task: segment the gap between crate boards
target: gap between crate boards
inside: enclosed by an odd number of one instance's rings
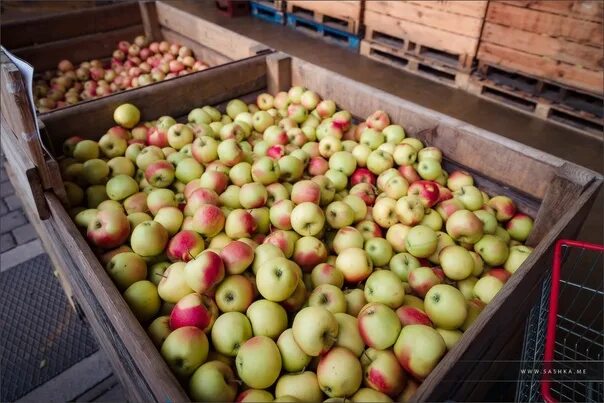
[[[438,64],[413,54],[409,54],[401,50],[396,50],[389,47],[363,40],[360,47],[360,54],[385,64],[449,86],[455,88],[465,89],[468,84],[470,73],[461,71],[449,66]]]

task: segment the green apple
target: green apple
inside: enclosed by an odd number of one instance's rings
[[[226,312],[217,318],[212,328],[211,332],[212,346],[220,353],[232,357],[236,356],[239,349],[243,344],[253,336],[252,329],[250,322],[246,316],[239,312]]]
[[[401,328],[400,320],[394,310],[384,304],[375,302],[366,304],[357,316],[360,333],[364,341],[367,346],[382,350],[391,347],[395,342]]]
[[[441,328],[451,330],[459,328],[466,320],[467,314],[466,300],[461,292],[456,288],[447,284],[437,284],[428,291],[425,297],[424,304],[426,313],[434,325]]]
[[[374,302],[382,303],[393,309],[397,308],[403,304],[405,293],[404,287],[402,282],[396,274],[389,270],[379,270],[372,273],[366,281],[364,291],[366,299],[369,303]]]
[[[324,308],[333,313],[344,312],[346,311],[346,299],[341,289],[331,284],[321,284],[315,288],[309,297],[308,302],[309,306],[319,306]]]
[[[281,357],[279,349],[274,341],[268,337],[264,336],[255,336],[244,343],[240,348],[236,357],[236,366],[238,375],[247,386],[258,389],[264,389],[269,387],[275,383],[281,371],[282,367]]]
[[[97,185],[106,183],[110,172],[107,164],[104,160],[98,159],[90,159],[85,161],[83,165],[82,174],[87,183],[91,185]]]
[[[184,269],[186,264],[183,262],[177,262],[170,265],[165,271],[157,287],[160,298],[167,302],[176,304],[181,299],[185,296],[194,292],[187,284]]]
[[[347,348],[359,358],[363,352],[365,347],[364,342],[360,334],[358,326],[357,318],[346,313],[335,313],[334,315],[338,323],[338,337],[336,341],[335,346]]]
[[[153,320],[147,329],[147,333],[148,333],[155,346],[159,349],[167,337],[172,331],[169,326],[169,314],[164,316],[160,316]]]
[[[171,369],[179,376],[185,378],[189,376],[206,361],[208,355],[209,347],[207,336],[201,329],[191,326],[185,326],[172,331],[165,340],[160,351],[162,356],[167,362]]]
[[[509,255],[503,267],[510,273],[514,274],[530,254],[534,249],[528,246],[520,245],[510,247]]]
[[[138,183],[130,176],[124,175],[118,175],[113,177],[107,182],[106,186],[106,190],[107,194],[111,200],[123,200],[139,191]]]
[[[474,272],[474,259],[470,253],[463,247],[455,245],[451,245],[444,248],[439,255],[439,262],[445,274],[449,279],[458,281],[469,277]]]
[[[370,258],[373,262],[373,267],[379,267],[386,266],[389,262],[393,254],[393,250],[391,244],[384,238],[380,238],[376,237],[368,240],[365,243],[364,248]]]
[[[128,103],[119,105],[114,111],[113,116],[115,122],[119,125],[125,128],[130,129],[137,125],[140,119],[140,112],[138,108],[131,104]]]
[[[392,272],[396,274],[401,281],[406,282],[408,281],[408,275],[412,270],[421,266],[419,260],[409,253],[404,252],[396,254],[392,257],[389,263],[389,268]]]
[[[322,356],[317,367],[317,377],[321,390],[330,397],[345,397],[354,394],[359,388],[362,382],[362,368],[358,359],[350,350],[340,347],[334,347],[326,354]]]
[[[403,327],[394,347],[394,351],[401,366],[410,374],[417,379],[422,380],[426,378],[439,362],[446,352],[446,345],[441,335],[434,329],[427,325],[408,325]]]
[[[488,304],[503,287],[504,283],[499,279],[493,276],[484,276],[478,280],[474,287],[474,295],[480,299],[483,303]]]
[[[336,341],[339,327],[334,315],[329,311],[322,307],[314,306],[316,307],[307,307],[298,312],[294,318],[292,327],[294,338],[298,346],[309,356],[317,356],[329,350]]]
[[[141,280],[134,283],[125,290],[123,295],[125,300],[137,319],[141,322],[146,322],[152,319],[159,311],[161,302],[158,294],[157,287],[149,281],[145,280]]]
[[[250,321],[252,326],[253,334],[256,336],[266,336],[275,339],[287,328],[288,323],[287,314],[284,308],[275,302],[261,299],[252,303],[248,308],[246,314]]]
[[[304,402],[317,402],[322,401],[323,395],[318,382],[316,373],[310,371],[306,371],[298,374],[289,374],[283,375],[279,378],[275,387],[275,396],[278,398],[285,396],[290,396]]]
[[[283,369],[288,372],[301,372],[310,363],[311,357],[304,352],[298,345],[295,340],[293,335],[293,331],[291,328],[282,332],[277,341],[277,345],[280,351],[282,361]]]
[[[411,229],[408,233],[405,241],[405,245],[407,252],[416,257],[421,258],[430,256],[436,249],[438,242],[436,234],[431,228],[423,225],[417,225]]]
[[[224,401],[222,402],[234,401],[237,393],[237,381],[231,368],[226,364],[220,361],[214,360],[205,363],[195,370],[189,381],[189,391],[191,396],[194,401],[204,402],[215,401]]]
[[[112,257],[110,261],[106,266],[106,270],[118,288],[123,291],[133,284],[138,281],[145,280],[147,276],[147,264],[141,257],[134,253],[130,252],[118,254]]]
[[[481,256],[485,263],[491,266],[500,266],[504,264],[508,258],[509,254],[509,247],[502,239],[496,236],[486,234],[474,245],[474,251]]]

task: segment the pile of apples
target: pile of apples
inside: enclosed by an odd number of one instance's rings
[[[462,171],[447,173],[442,167],[442,151],[410,137],[381,110],[356,125],[350,113],[305,88],[295,87],[284,93],[259,95],[254,105],[236,99],[229,102],[224,113],[209,105],[193,109],[183,124],[168,116],[140,124],[140,111],[132,104],[122,104],[113,112],[116,123],[98,142],[74,137],[66,140],[61,168],[73,218],[97,252],[108,273],[176,376],[182,381],[195,401],[343,401],[406,401],[525,260],[533,249],[523,245],[531,230],[533,219],[517,211],[514,202],[503,194],[490,196],[475,187],[472,175]]]
[[[54,109],[75,104],[81,101],[100,97],[124,90],[143,86],[208,68],[208,65],[195,58],[191,49],[187,47],[165,41],[149,43],[145,36],[137,36],[132,43],[125,41],[120,41],[109,62],[98,60],[85,61],[76,67],[70,60],[63,60],[58,63],[57,70],[51,70],[44,72],[34,86],[34,100],[39,112],[47,112]]]

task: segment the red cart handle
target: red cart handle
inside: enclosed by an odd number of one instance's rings
[[[559,239],[555,245],[552,272],[552,277],[549,308],[544,359],[544,373],[541,382],[541,390],[545,403],[554,403],[558,401],[551,395],[551,372],[554,355],[556,331],[558,308],[558,300],[560,284],[560,273],[562,261],[562,246],[571,246],[596,251],[604,251],[604,245],[595,244],[591,243],[571,240],[565,240]]]

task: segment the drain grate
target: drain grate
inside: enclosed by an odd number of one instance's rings
[[[54,276],[52,267],[47,255],[41,255],[0,274],[0,374],[0,401],[13,401],[54,377],[98,350],[96,342],[85,323],[80,320],[70,306],[58,281]]]

